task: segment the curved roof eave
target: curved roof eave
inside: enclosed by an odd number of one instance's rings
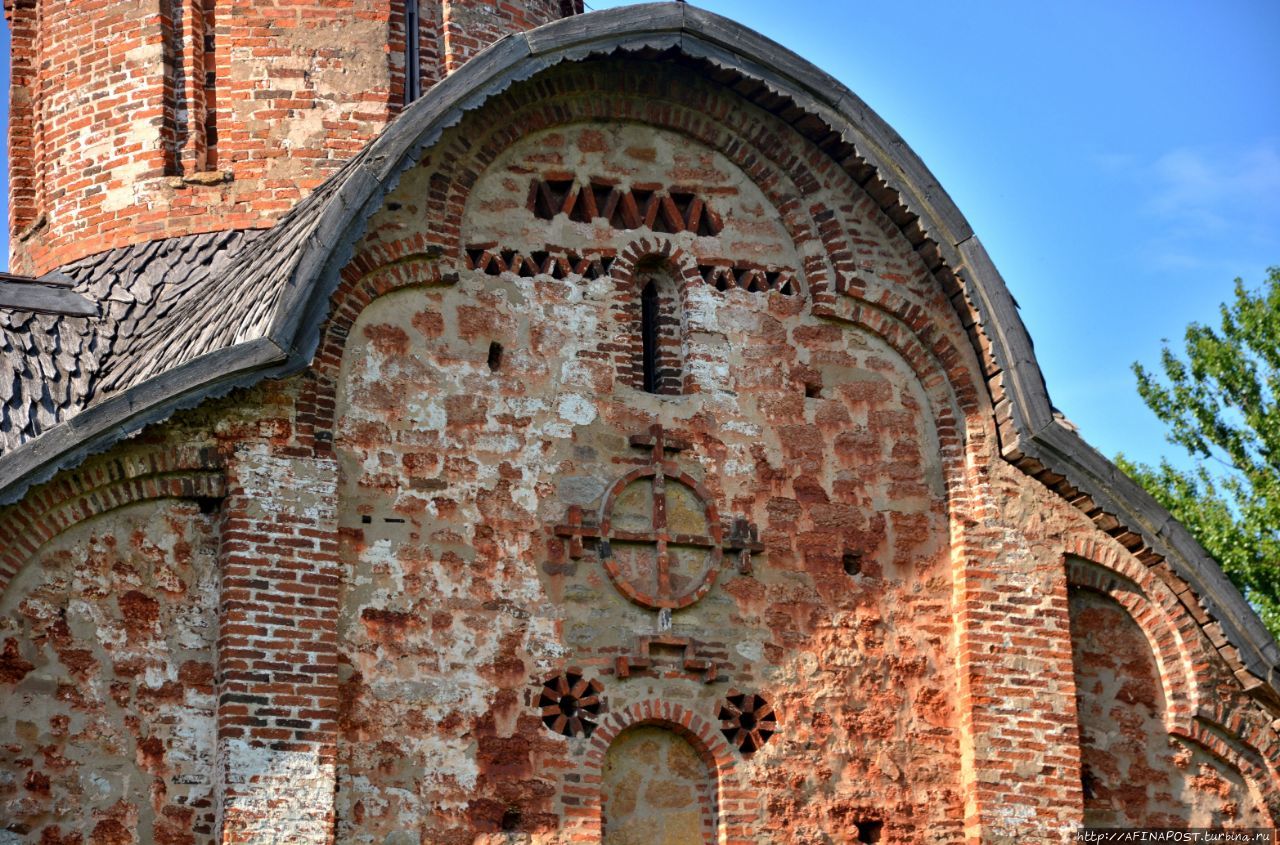
[[[961,281],[976,308],[1009,399],[1011,430],[1001,429],[1001,448],[1006,459],[1032,474],[1059,476],[1134,532],[1186,582],[1221,629],[1222,645],[1234,646],[1245,670],[1242,682],[1280,702],[1280,647],[1218,566],[1184,529],[1142,489],[1055,417],[1029,338],[1005,283],[968,223],[931,173],[897,133],[846,86],[782,46],[733,21],[681,2],[637,5],[572,17],[499,41],[428,91],[333,179],[341,182],[319,203],[302,203],[262,239],[265,253],[276,239],[302,243],[278,295],[275,316],[268,334],[192,360],[87,409],[0,458],[0,504],[16,501],[28,488],[178,410],[264,379],[299,371],[310,363],[340,270],[350,258],[367,222],[402,174],[450,126],[498,92],[553,65],[615,51],[673,50],[760,82],[839,134],[898,198]],[[243,264],[227,272],[255,273]]]

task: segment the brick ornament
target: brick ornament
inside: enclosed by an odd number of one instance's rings
[[[760,749],[778,731],[777,718],[772,706],[760,695],[730,690],[719,710],[718,717],[721,721],[721,731],[728,741],[735,746],[745,755],[749,755]]]
[[[556,733],[569,737],[590,737],[598,725],[598,718],[602,708],[601,694],[604,686],[597,680],[587,680],[579,668],[571,667],[563,673],[551,676],[544,682],[537,705],[541,709],[543,725]]]

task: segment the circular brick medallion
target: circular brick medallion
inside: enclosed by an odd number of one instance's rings
[[[721,730],[726,739],[744,754],[751,754],[763,746],[777,730],[777,719],[773,707],[760,695],[730,690],[720,709]]]
[[[552,676],[545,681],[538,700],[538,705],[542,712],[542,720],[549,729],[564,736],[590,736],[597,726],[597,720],[602,704],[600,697],[603,687],[599,681],[586,679],[579,668],[571,667],[561,674]]]
[[[680,609],[693,604],[706,595],[716,580],[722,556],[723,537],[717,509],[703,486],[667,461],[630,471],[613,485],[603,505],[600,523],[602,563],[613,583],[630,601],[650,609]]]

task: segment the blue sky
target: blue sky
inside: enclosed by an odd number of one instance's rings
[[[1273,0],[1048,2],[926,0],[911,4],[822,0],[702,0],[703,7],[735,18],[801,54],[846,83],[899,132],[940,179],[982,239],[1021,306],[1053,399],[1100,451],[1151,461],[1177,451],[1163,442],[1163,429],[1137,398],[1129,366],[1134,360],[1156,365],[1162,337],[1178,341],[1187,322],[1213,320],[1237,275],[1256,288],[1270,265],[1280,264],[1280,4]],[[628,4],[611,0],[587,0],[594,9]],[[8,91],[7,65],[0,72],[0,88]]]

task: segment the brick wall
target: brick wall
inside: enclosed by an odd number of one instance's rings
[[[223,513],[219,631],[218,738],[222,843],[262,842],[279,829],[289,829],[297,841],[323,842],[332,827],[333,754],[336,708],[336,639],[332,631],[339,579],[334,524],[334,466],[327,459],[279,452],[269,444],[238,449],[228,469],[231,480]]]
[[[642,778],[644,814],[665,808],[735,844],[821,841],[835,830],[848,842],[1057,843],[1083,820],[1124,816],[1097,797],[1116,784],[1141,783],[1141,820],[1178,819],[1272,823],[1280,812],[1278,710],[1245,691],[1216,647],[1222,637],[1173,573],[1148,567],[1058,494],[1000,459],[992,399],[954,299],[871,195],[823,152],[774,116],[686,70],[617,58],[546,71],[466,115],[399,183],[346,267],[311,370],[184,411],[0,511],[0,575],[12,576],[0,608],[34,608],[0,620],[0,713],[87,711],[35,671],[55,664],[58,614],[40,564],[90,530],[178,556],[172,537],[218,537],[218,629],[213,678],[217,760],[198,769],[211,787],[214,830],[227,842],[591,842],[620,829],[646,734],[680,750],[651,752],[680,778]],[[677,284],[682,393],[650,394],[635,385],[635,286],[657,261]],[[52,730],[0,721],[14,760],[0,759],[0,797],[31,817],[79,787]],[[137,841],[147,818],[183,822],[172,841],[201,841],[209,807],[184,817],[154,794],[66,821],[58,835],[89,837],[100,822],[118,843]],[[129,629],[115,604],[118,553],[58,557],[85,570],[101,630]],[[148,628],[150,678],[113,662],[109,674],[128,703],[168,673],[166,631]],[[660,510],[674,554],[661,577],[643,537],[611,534],[615,548],[600,557],[604,515],[625,533],[654,527]],[[168,579],[131,582],[137,607],[181,608]],[[164,525],[137,525],[138,498],[163,499]],[[698,225],[697,202],[716,212],[716,226]]]
[[[582,12],[582,0],[526,0],[520,3],[497,2],[493,0],[438,0],[440,28],[440,68],[445,75],[454,71],[480,51],[509,32],[527,30],[559,18]]]
[[[35,275],[80,257],[130,243],[211,230],[269,226],[373,137],[403,108],[405,77],[404,0],[85,0],[73,3],[7,0],[5,8],[13,27],[10,170],[11,267]],[[423,90],[501,35],[561,17],[559,2],[493,3],[422,0],[420,4],[420,77]]]
[[[25,230],[35,219],[37,211],[34,147],[35,139],[35,71],[37,64],[37,13],[36,0],[11,0],[5,3],[5,10],[11,33],[10,120],[8,133],[9,187],[9,222],[11,234]]]

